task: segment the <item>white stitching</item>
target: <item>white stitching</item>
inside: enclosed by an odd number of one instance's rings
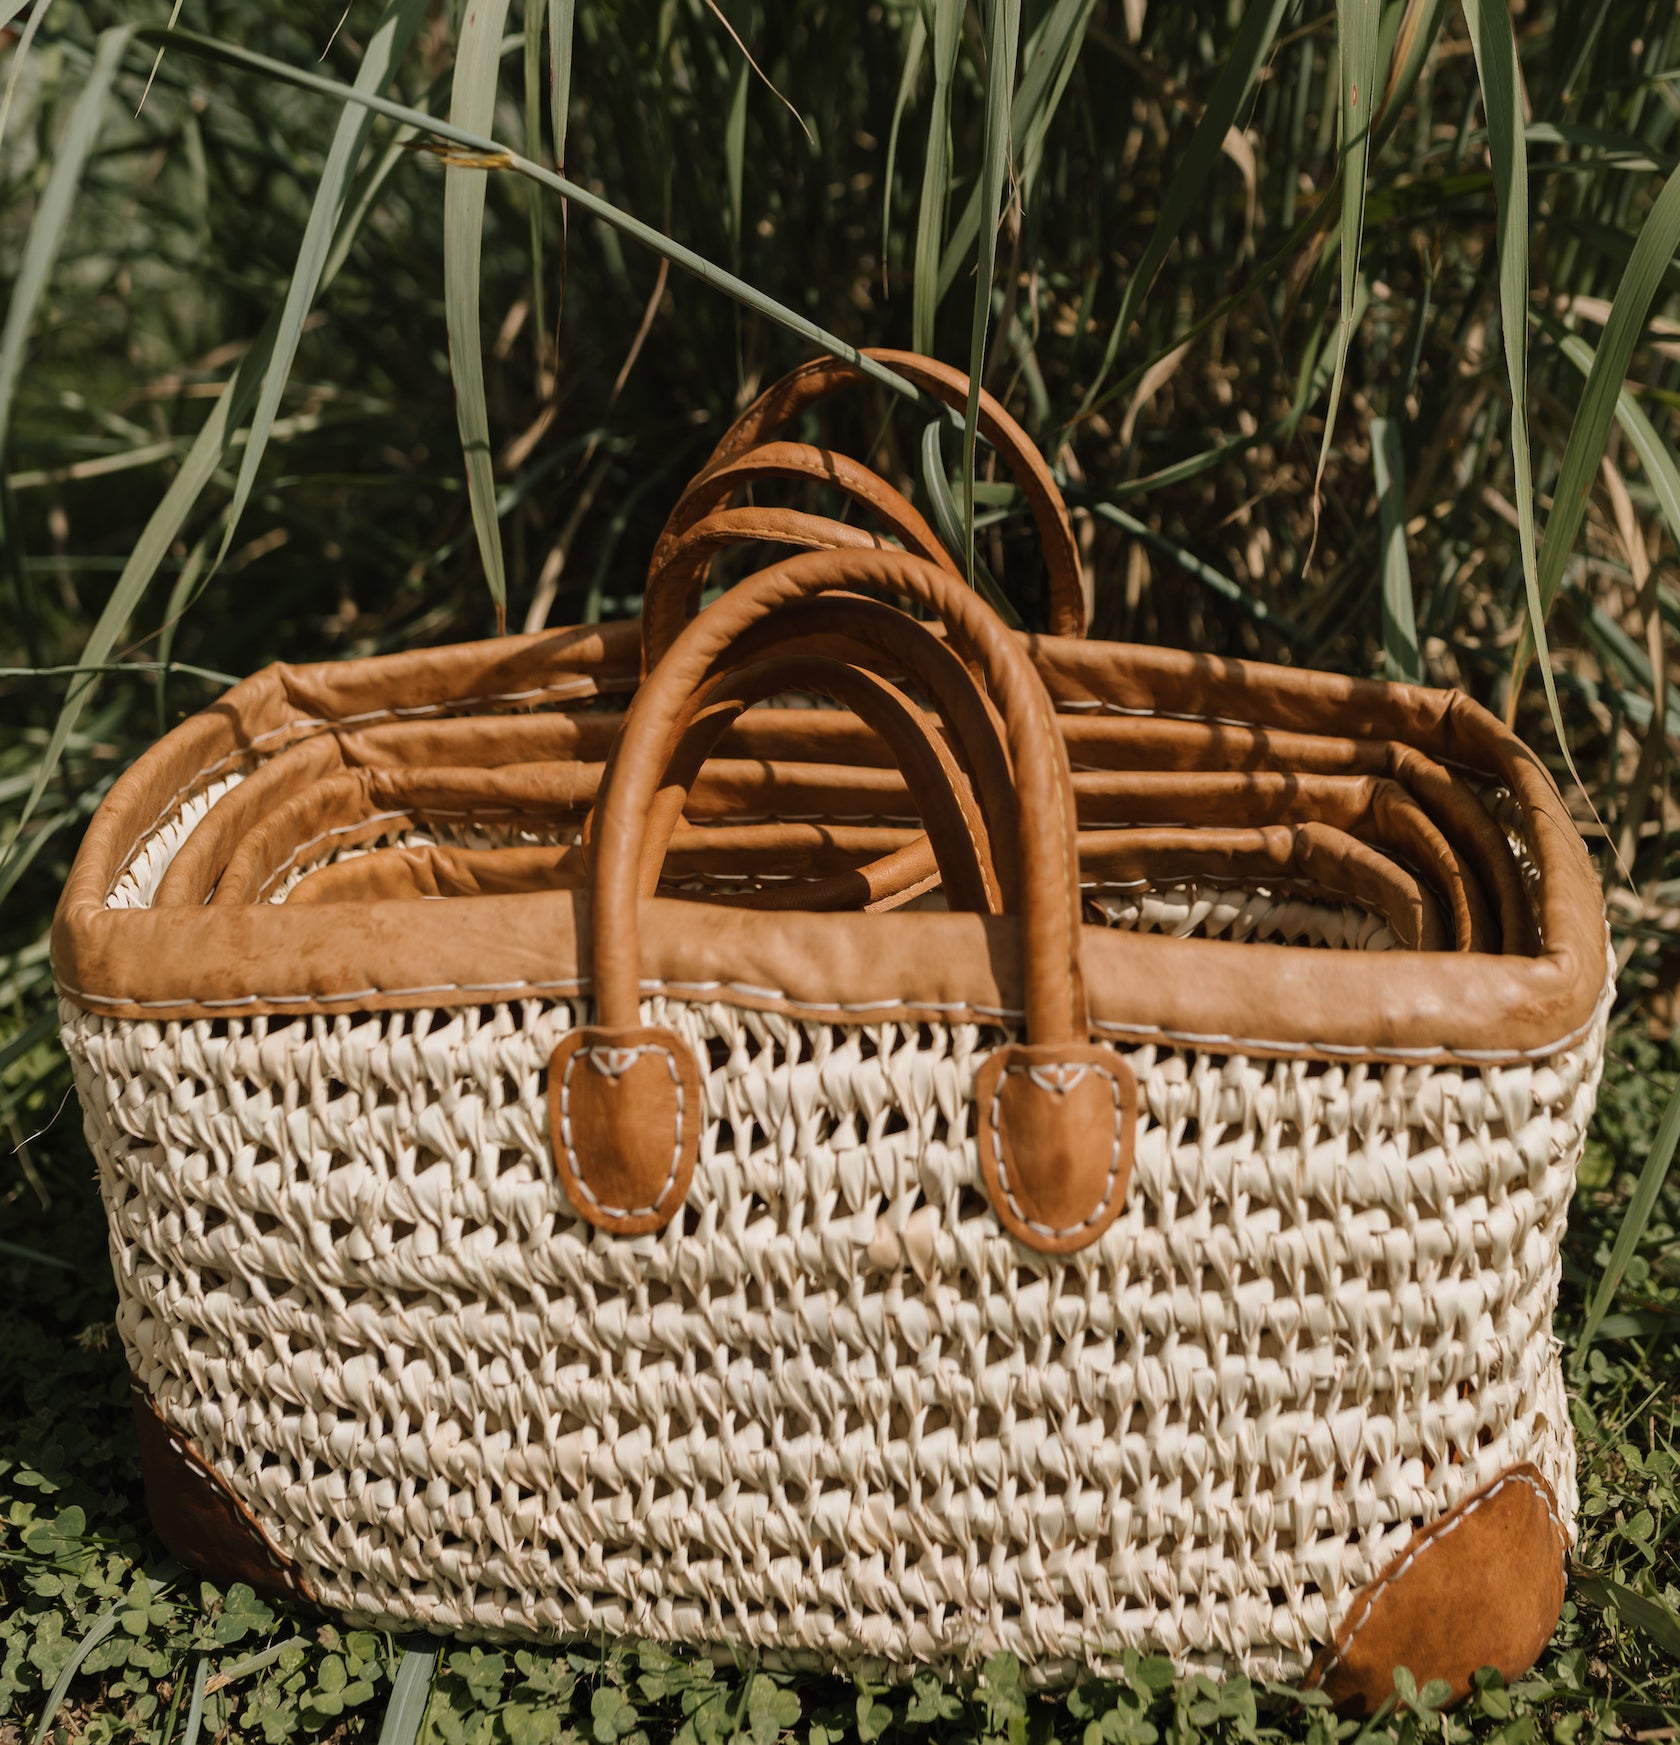
[[[138,836],[135,846],[112,877],[107,896],[164,820],[171,816],[178,805],[203,781],[232,765],[253,761],[256,748],[278,736],[291,733],[294,743],[315,735],[302,731],[310,728],[325,732],[387,720],[420,718],[483,703],[517,703],[553,696],[597,696],[634,688],[636,680],[605,677],[576,676],[566,681],[530,690],[445,699],[433,704],[393,708],[337,718],[297,717],[255,735],[235,751],[195,772],[172,796]]]
[[[1097,1223],[1108,1208],[1120,1170],[1124,1124],[1122,1086],[1118,1075],[1097,1061],[1045,1067],[1022,1064],[1007,1066],[998,1076],[989,1111],[989,1115],[999,1182],[1010,1209],[1021,1224],[1038,1235],[1058,1239],[1070,1236]],[[1102,1196],[1095,1210],[1078,1224],[1057,1228],[1029,1219],[1009,1184],[998,1118],[1004,1079],[1023,1072],[1038,1088],[1059,1093],[1072,1088],[1090,1071],[1099,1073],[1112,1083],[1114,1111],[1114,1139]]]
[[[277,868],[272,869],[268,877],[256,894],[255,901],[262,901],[309,850],[334,837],[350,834],[365,827],[414,816],[408,809],[369,814],[348,824],[330,828],[297,846],[289,858]]]
[[[130,1392],[144,1401],[163,1430],[168,1447],[183,1459],[190,1470],[196,1469],[211,1485],[219,1500],[232,1505],[246,1527],[250,1528],[263,1555],[291,1592],[306,1598],[313,1598],[291,1561],[284,1557],[270,1541],[267,1532],[252,1509],[241,1499],[230,1483],[193,1445],[179,1437],[134,1377],[130,1376]]]
[[[1441,1046],[1349,1045],[1318,1041],[1289,1042],[1213,1033],[1197,1033],[1141,1023],[1094,1019],[1093,1029],[1118,1038],[1172,1044],[1234,1055],[1254,1051],[1270,1054],[1343,1060],[1459,1061],[1476,1066],[1546,1059],[1571,1048],[1590,1034],[1600,1019],[1594,1015],[1557,1040],[1528,1049],[1472,1050]],[[127,1006],[149,1013],[231,1010],[256,1005],[314,1004],[324,1006],[429,995],[579,994],[590,985],[581,979],[438,984],[388,988],[371,987],[340,993],[257,993],[223,999],[177,999],[149,1001],[89,992],[55,977],[57,990],[85,1008]],[[724,981],[643,980],[639,987],[642,994],[694,997],[725,995],[782,1001],[798,1015],[886,1015],[894,1013],[935,1013],[955,1021],[1020,1022],[1020,1008],[899,998],[849,1003],[800,999],[775,989]]]
[[[1567,1533],[1553,1501],[1544,1485],[1531,1473],[1510,1470],[1443,1525],[1444,1516],[1424,1530],[1426,1537],[1409,1552],[1401,1562],[1368,1591],[1363,1606],[1351,1624],[1344,1626],[1346,1634],[1340,1646],[1334,1648],[1320,1676],[1320,1682],[1339,1665],[1343,1664],[1357,1636],[1369,1621],[1372,1610],[1387,1589],[1400,1580],[1424,1552],[1444,1541],[1485,1503],[1492,1501],[1509,1483],[1525,1484],[1537,1496],[1561,1539],[1567,1545]]]
[[[680,1169],[683,1148],[684,1088],[675,1057],[670,1049],[654,1042],[627,1048],[602,1047],[574,1049],[568,1058],[560,1080],[560,1136],[571,1179],[601,1216],[620,1221],[663,1214],[665,1200],[675,1186]],[[587,1058],[595,1071],[616,1078],[629,1071],[641,1056],[655,1052],[664,1057],[676,1091],[677,1110],[675,1142],[668,1174],[652,1204],[638,1208],[616,1208],[603,1203],[587,1184],[571,1136],[569,1102],[571,1074],[578,1060]]]

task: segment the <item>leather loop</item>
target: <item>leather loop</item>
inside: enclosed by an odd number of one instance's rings
[[[707,467],[689,486],[671,514],[645,591],[644,613],[658,616],[671,634],[696,613],[713,557],[722,549],[750,542],[774,543],[809,549],[886,546],[886,539],[861,527],[829,517],[774,507],[729,508],[732,495],[764,479],[791,479],[820,483],[838,490],[865,509],[906,549],[960,577],[960,571],[933,530],[906,497],[878,475],[849,457],[802,443],[769,442],[749,452]]]
[[[617,1027],[597,1025],[569,1032],[551,1056],[548,1087],[551,1141],[559,1178],[577,1215],[598,1228],[621,1237],[648,1234],[665,1226],[686,1197],[696,1161],[703,1108],[695,1062],[689,1046],[672,1031],[638,1025]]]
[[[949,554],[927,548],[932,532],[898,491],[859,464],[805,445],[768,442],[769,437],[820,399],[868,379],[850,363],[825,357],[800,366],[765,391],[736,421],[678,503],[656,543],[643,595],[643,669],[650,672],[697,606],[709,552],[679,560],[678,555],[693,528],[723,506],[736,488],[763,474],[820,479],[872,508],[911,550],[957,575]],[[1021,427],[992,395],[981,390],[977,429],[999,454],[1029,502],[1045,560],[1050,597],[1049,628],[1053,635],[1082,636],[1086,613],[1081,561],[1063,500],[1046,463]],[[864,354],[898,372],[917,387],[955,407],[965,407],[970,383],[962,372],[913,353],[869,347]],[[814,517],[800,517],[797,522],[757,522],[762,527],[782,526],[784,533],[766,531],[749,537],[780,539],[793,532],[799,544],[817,532]],[[855,531],[839,533],[830,544],[855,543]],[[829,523],[830,531],[846,529],[846,523]]]

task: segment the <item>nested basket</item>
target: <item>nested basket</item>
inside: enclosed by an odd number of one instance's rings
[[[86,837],[54,929],[63,1026],[100,1171],[155,1515],[186,1557],[371,1623],[485,1637],[625,1633],[819,1665],[961,1666],[1008,1648],[1043,1680],[1110,1665],[1131,1646],[1206,1669],[1316,1678],[1365,1702],[1402,1650],[1463,1687],[1479,1656],[1521,1670],[1552,1628],[1575,1505],[1572,1441],[1551,1322],[1564,1220],[1598,1077],[1608,993],[1601,897],[1580,839],[1539,761],[1466,697],[1063,637],[1015,639],[932,558],[864,546],[785,559],[667,637],[649,609],[653,672],[622,716],[642,663],[638,626],[601,626],[331,666],[267,669],[167,736],[114,787]],[[883,600],[908,597],[945,621],[938,638]]]

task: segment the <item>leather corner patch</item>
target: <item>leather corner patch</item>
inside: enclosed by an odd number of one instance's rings
[[[1134,1160],[1137,1096],[1134,1073],[1118,1053],[1098,1044],[1011,1044],[995,1050],[980,1067],[976,1087],[979,1164],[995,1214],[1014,1237],[1041,1253],[1071,1253],[1090,1245],[1110,1226],[1124,1205]]]
[[[177,1559],[219,1583],[243,1582],[267,1598],[315,1600],[315,1595],[289,1558],[275,1547],[251,1513],[187,1439],[170,1426],[137,1381],[131,1379],[131,1394],[149,1514],[164,1546]]]
[[[1434,1678],[1450,1685],[1452,1703],[1467,1697],[1475,1671],[1492,1665],[1509,1681],[1522,1676],[1535,1663],[1554,1631],[1564,1600],[1567,1539],[1550,1486],[1534,1465],[1525,1462],[1512,1467],[1415,1534],[1398,1556],[1356,1596],[1330,1647],[1320,1654],[1306,1682],[1321,1686],[1341,1710],[1368,1717],[1394,1695],[1393,1671],[1407,1666],[1420,1687]]]
[[[562,1185],[577,1215],[606,1232],[628,1236],[656,1232],[672,1218],[686,1197],[697,1158],[702,1109],[699,1080],[692,1052],[675,1033],[661,1028],[589,1026],[568,1033],[550,1057],[548,1084],[551,1144]]]

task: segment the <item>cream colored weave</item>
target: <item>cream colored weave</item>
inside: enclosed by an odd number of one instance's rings
[[[688,1038],[701,1065],[707,1124],[686,1209],[656,1238],[608,1239],[573,1219],[548,1157],[544,1074],[551,1050],[585,1009],[546,1002],[376,1015],[141,1024],[61,1010],[109,1213],[123,1339],[139,1383],[230,1484],[327,1605],[370,1623],[478,1635],[633,1634],[829,1664],[967,1663],[1006,1647],[1048,1680],[1136,1647],[1209,1669],[1293,1676],[1411,1531],[1516,1461],[1535,1461],[1574,1520],[1573,1454],[1551,1321],[1563,1222],[1600,1064],[1603,1029],[1543,1064],[1485,1070],[1273,1062],[1150,1047],[1126,1050],[1141,1089],[1136,1163],[1127,1210],[1095,1246],[1065,1259],[1029,1253],[1000,1232],[983,1196],[968,1124],[975,1068],[1004,1028],[811,1023],[724,1006],[650,1000],[643,1016]],[[1117,899],[1122,921],[1250,931],[1243,893],[1180,891]],[[157,833],[111,899],[142,904],[212,791]]]

